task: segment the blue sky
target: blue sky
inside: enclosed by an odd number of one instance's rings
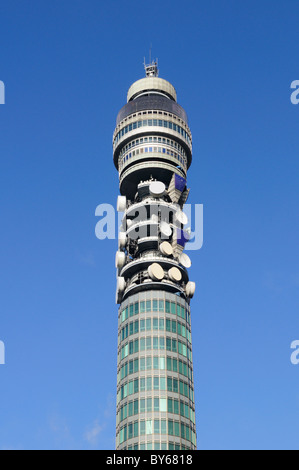
[[[115,204],[118,193],[118,176],[112,162],[112,135],[118,110],[124,104],[130,84],[143,76],[143,59],[152,43],[152,55],[159,58],[160,76],[171,81],[177,90],[179,103],[186,109],[193,136],[193,161],[188,180],[191,203],[204,203],[204,247],[192,254],[191,278],[197,282],[197,291],[192,303],[193,348],[198,445],[200,449],[298,449],[299,391],[299,367],[291,364],[290,342],[299,339],[299,262],[298,245],[299,106],[290,104],[291,82],[299,79],[298,44],[299,3],[295,0],[276,2],[268,0],[153,1],[39,0],[1,0],[0,78],[6,85],[6,104],[0,106],[0,179],[1,229],[0,338],[6,346],[6,364],[0,367],[0,449],[114,449],[115,424],[117,323],[114,259],[117,241],[99,241],[95,236],[95,207],[103,202]]]

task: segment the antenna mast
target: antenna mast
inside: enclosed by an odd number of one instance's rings
[[[146,64],[145,59],[144,57],[144,65],[146,76],[147,77],[158,77],[159,72],[158,69],[158,59],[152,61],[151,58],[152,45],[150,46],[149,55],[149,64]]]

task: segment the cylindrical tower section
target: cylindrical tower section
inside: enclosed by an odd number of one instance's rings
[[[189,280],[188,271],[192,261],[183,251],[189,237],[188,220],[183,208],[189,193],[187,186],[187,173],[192,157],[192,139],[186,113],[178,103],[175,88],[168,82],[158,77],[156,63],[146,66],[146,78],[137,81],[130,87],[127,98],[128,102],[119,112],[113,139],[113,153],[114,163],[119,172],[120,192],[117,202],[117,210],[124,213],[115,261],[117,272],[116,304],[120,304],[118,319],[117,413],[116,434],[116,450],[162,449],[167,450],[181,450],[196,449],[196,438],[191,329],[190,300],[194,294],[195,284]]]

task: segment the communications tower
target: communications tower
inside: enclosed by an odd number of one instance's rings
[[[183,450],[196,449],[196,436],[190,310],[190,299],[194,296],[195,284],[189,280],[188,269],[192,262],[183,249],[189,238],[188,219],[182,208],[188,199],[187,172],[192,160],[192,138],[185,110],[178,104],[176,91],[168,81],[158,77],[157,61],[145,66],[146,77],[132,84],[127,95],[127,104],[119,111],[113,138],[113,153],[114,163],[119,173],[120,194],[117,201],[117,210],[124,213],[119,236],[116,257],[117,280],[116,301],[119,305],[118,324],[117,405],[116,450]]]

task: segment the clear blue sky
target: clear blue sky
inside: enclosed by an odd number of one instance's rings
[[[114,259],[117,241],[98,241],[94,235],[96,205],[105,202],[115,204],[118,191],[118,176],[112,162],[112,136],[117,112],[124,103],[130,83],[143,77],[143,59],[152,43],[152,55],[159,58],[160,76],[171,81],[177,89],[179,103],[187,110],[194,141],[193,163],[189,176],[190,202],[204,204],[204,248],[192,254],[191,277],[198,285],[192,304],[193,345],[198,444],[200,449],[299,449],[299,367],[290,363],[290,343],[299,338],[299,257],[298,250],[299,158],[299,107],[290,103],[290,83],[299,79],[299,1],[229,0],[150,1],[50,0],[0,1],[0,79],[6,84],[6,105],[0,106],[1,204],[0,258],[1,267],[0,338],[6,345],[6,366],[0,366],[0,449],[114,449],[115,424],[117,327]]]

